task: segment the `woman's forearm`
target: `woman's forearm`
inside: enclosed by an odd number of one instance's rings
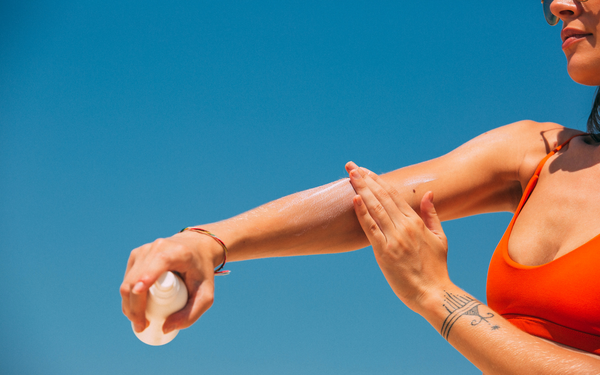
[[[319,187],[290,195],[229,219],[219,222],[203,226],[219,236],[228,245],[229,251],[228,260],[235,261],[260,258],[342,252],[354,250],[367,246],[368,242],[356,218],[352,204],[352,197],[356,194],[347,178]]]
[[[451,286],[445,290],[431,295],[425,303],[426,307],[421,313],[437,331],[470,361],[487,375],[498,374],[558,374],[600,374],[600,358],[589,354],[563,348],[521,331],[488,307],[457,287]]]

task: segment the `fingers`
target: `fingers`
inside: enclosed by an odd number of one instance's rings
[[[149,323],[146,319],[145,314],[146,303],[149,286],[140,281],[133,285],[133,286],[124,281],[120,289],[122,300],[122,308],[124,315],[132,322],[136,332],[140,332],[144,330]]]
[[[377,191],[385,191],[391,198],[395,203],[399,210],[406,216],[411,216],[414,214],[414,210],[398,192],[397,190],[386,181],[375,173],[363,167],[358,167],[359,171],[360,171],[367,182],[368,186],[375,187],[374,193],[378,196]],[[377,188],[381,187],[383,190]]]
[[[384,235],[375,221],[371,216],[361,196],[357,194],[353,199],[354,206],[357,217],[361,226],[369,241],[375,250],[376,249],[380,248],[386,243],[386,239]]]
[[[130,305],[132,302],[132,298],[135,298],[132,293],[135,286],[135,282],[131,277],[131,270],[137,259],[139,262],[139,257],[136,257],[136,254],[140,252],[140,249],[144,250],[141,247],[133,250],[129,257],[123,282],[120,287],[120,292],[122,300],[122,310],[124,315],[134,323],[134,328],[144,329],[140,327],[146,327],[145,319],[141,319],[137,317],[132,316],[130,312]],[[135,291],[137,292],[140,290],[138,289]],[[137,286],[139,288],[142,286]]]
[[[167,333],[176,329],[182,329],[187,328],[200,318],[212,305],[214,301],[214,277],[203,281],[197,286],[187,289],[191,292],[188,298],[188,302],[183,309],[169,316],[166,320],[163,326],[163,332]]]
[[[399,211],[396,205],[385,191],[379,186],[369,186],[367,180],[363,177],[358,169],[354,169],[350,174],[351,181],[357,194],[362,198],[361,201],[365,203],[365,208],[368,212],[370,216],[377,224],[386,237],[394,231],[396,227],[394,223],[395,220],[401,220],[403,215]]]
[[[141,282],[136,283],[131,292],[129,300],[129,311],[130,318],[133,323],[134,328],[136,332],[140,332],[144,330],[147,326],[149,322],[145,319],[145,310],[147,295],[148,287],[145,286],[143,282],[139,281]],[[139,306],[144,306],[144,309],[140,312],[136,307]]]
[[[412,208],[399,193],[396,189],[376,174],[363,167],[357,167],[354,170],[359,172],[366,184],[366,186],[385,208],[395,224],[404,223],[406,216],[414,219],[418,217]],[[363,187],[360,183],[355,186],[355,181],[351,180],[357,194],[361,194],[365,198]],[[371,201],[365,199],[365,203],[370,207]],[[380,220],[374,216],[375,221]]]
[[[151,243],[153,244],[134,250],[145,254],[139,255],[135,255],[131,257],[124,281],[121,287],[121,292],[123,308],[124,313],[132,322],[136,331],[143,331],[149,323],[145,317],[146,303],[148,291],[161,274],[170,269],[169,259],[162,253],[156,252],[156,248],[164,246],[162,238]],[[131,258],[135,259],[131,261]]]
[[[163,273],[171,269],[172,260],[165,248],[173,247],[164,239],[158,239],[152,243],[133,250],[129,259],[124,280],[121,286],[120,291],[122,299],[122,306],[123,312],[126,316],[133,324],[135,330],[139,332],[144,330],[149,323],[146,318],[145,313],[148,290],[160,276]]]

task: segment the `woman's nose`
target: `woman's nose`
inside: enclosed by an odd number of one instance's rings
[[[578,17],[581,13],[582,7],[579,1],[571,0],[554,0],[550,6],[550,10],[553,14],[564,22]]]

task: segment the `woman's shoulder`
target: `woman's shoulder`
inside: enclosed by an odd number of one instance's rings
[[[523,120],[502,127],[494,130],[510,139],[510,144],[511,152],[519,156],[520,160],[518,170],[519,180],[525,185],[534,173],[540,161],[550,152],[563,143],[567,141],[572,137],[579,134],[584,134],[580,130],[569,128],[559,124],[551,122],[539,122],[531,120]]]
[[[573,136],[585,133],[580,130],[569,128],[554,122],[539,122],[531,120],[523,120],[505,126],[500,128],[509,133],[514,133],[515,137],[519,139],[519,142],[523,142],[523,146],[528,148],[539,149],[543,154],[547,154],[559,145],[563,143]]]
[[[534,152],[540,152],[545,155],[574,135],[583,134],[580,130],[569,128],[554,122],[539,122],[531,120],[523,120],[493,129],[486,134],[494,133],[498,135],[502,134],[510,139],[510,142],[518,146]]]
[[[506,158],[510,154],[511,164],[521,169],[533,163],[533,171],[541,159],[559,145],[563,143],[573,136],[584,133],[579,130],[571,129],[556,123],[550,122],[539,122],[531,120],[522,120],[490,130],[473,139],[461,147],[473,147],[474,145],[488,153],[496,155],[504,161],[501,164],[507,163]]]
[[[539,163],[545,156],[559,145],[575,135],[584,133],[579,130],[569,128],[553,122],[539,122],[531,120],[523,120],[488,131],[463,146],[473,147],[479,150],[477,155],[486,159],[486,164],[491,174],[506,176],[507,179],[520,185],[520,189],[515,190],[516,194],[514,199],[517,205],[521,193],[534,173]]]

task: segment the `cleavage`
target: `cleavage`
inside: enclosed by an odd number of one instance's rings
[[[549,166],[545,166],[540,174],[538,183],[517,218],[511,232],[508,244],[509,257],[514,261],[525,266],[539,266],[550,262],[580,247],[600,233],[600,205],[597,198],[600,179],[588,169],[570,171],[559,169],[550,174]]]

